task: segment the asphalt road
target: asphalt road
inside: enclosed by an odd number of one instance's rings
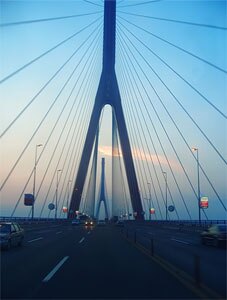
[[[119,228],[111,226],[90,228],[86,229],[82,226],[74,227],[70,225],[51,225],[47,227],[33,227],[26,231],[24,246],[12,248],[8,251],[2,251],[1,256],[1,298],[28,299],[106,299],[112,298],[133,299],[198,299],[199,295],[195,289],[184,285],[181,281],[139,250],[122,235]]]
[[[224,298],[226,298],[227,268],[227,257],[226,248],[222,247],[217,248],[212,245],[202,245],[200,239],[200,233],[196,231],[184,230],[177,227],[169,226],[139,226],[131,225],[127,227],[128,229],[128,234],[129,238],[134,239],[135,230],[137,237],[137,242],[150,249],[151,240],[153,240],[153,248],[154,253],[195,278],[195,266],[196,260],[199,261],[200,277],[200,282],[218,293]]]

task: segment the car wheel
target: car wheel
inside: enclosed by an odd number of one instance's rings
[[[205,238],[201,238],[201,242],[203,246],[204,244],[205,246],[206,242]]]
[[[215,247],[219,247],[219,242],[217,238],[214,238],[213,243],[213,244]]]
[[[18,246],[22,246],[23,242],[23,238],[22,237],[18,243]]]
[[[8,240],[7,247],[6,245],[6,250],[9,250],[11,247],[11,240]]]

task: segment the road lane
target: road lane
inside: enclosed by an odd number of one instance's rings
[[[61,298],[65,299],[70,298],[85,298],[94,299],[125,298],[129,299],[154,298],[176,299],[193,298],[197,297],[194,293],[186,288],[175,278],[135,248],[124,239],[116,228],[107,226],[101,228],[97,227],[90,234],[85,243],[81,243],[77,248],[74,246],[67,250],[69,258],[63,266],[47,284],[43,284],[37,292],[32,296],[39,298]]]
[[[75,253],[77,252],[77,248],[72,241],[79,240],[83,237],[85,232],[84,228],[74,228],[71,230],[66,230],[60,235],[50,233],[42,240],[31,243],[25,242],[22,247],[14,247],[9,250],[11,251],[2,251],[1,256],[1,298],[29,298],[30,300],[42,284],[42,280],[63,257],[67,256],[68,250],[73,247]],[[34,237],[36,234],[34,231]]]
[[[195,257],[198,256],[200,264],[200,274],[202,283],[203,283],[212,289],[225,297],[226,295],[226,249],[212,247],[201,245],[200,240],[200,236],[198,232],[185,232],[174,230],[171,228],[162,228],[155,226],[137,226],[133,223],[132,226],[128,225],[124,228],[125,236],[128,229],[128,235],[133,241],[135,232],[136,230],[137,241],[150,250],[151,240],[153,238],[154,253],[192,276],[194,276],[195,268]],[[185,242],[177,242],[176,240]]]
[[[197,297],[163,269],[141,253],[125,240],[120,233],[120,228],[115,228],[110,226],[90,228],[85,229],[82,225],[73,227],[69,225],[54,228],[44,234],[42,240],[37,240],[31,243],[27,241],[38,238],[36,230],[29,232],[29,237],[26,238],[24,246],[13,248],[9,251],[2,251],[1,276],[2,297],[30,299],[37,298],[107,298],[167,298],[182,299],[186,297],[193,298]],[[210,253],[214,250],[219,254],[223,254],[223,250],[210,247],[205,248],[197,245],[193,246],[171,240],[176,237],[171,230],[171,234],[164,232],[155,246],[155,250],[165,254],[169,252],[168,259],[185,263],[189,266],[193,264],[191,249],[200,249],[201,253]],[[43,279],[54,270],[54,269],[66,256],[67,258],[50,279],[44,283]],[[202,269],[202,275],[211,271],[212,262],[205,261],[205,265]],[[218,269],[213,268],[217,278],[223,269],[223,265],[220,273]],[[182,240],[186,238],[185,234],[176,238]],[[218,283],[214,281],[213,283],[217,287]],[[62,234],[55,234],[61,230]],[[218,289],[224,288],[222,284]],[[157,234],[158,230],[152,232]]]

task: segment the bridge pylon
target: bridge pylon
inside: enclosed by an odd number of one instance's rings
[[[107,201],[105,191],[105,158],[102,158],[101,165],[101,181],[100,196],[98,200],[96,214],[96,219],[98,219],[100,211],[101,204],[103,201],[105,212],[105,216],[108,220],[109,219],[109,215],[107,205]]]
[[[108,104],[111,105],[116,118],[118,131],[126,173],[130,196],[133,210],[135,214],[135,218],[139,220],[144,218],[142,205],[132,156],[130,144],[125,121],[118,84],[115,71],[115,47],[116,25],[116,0],[105,0],[104,5],[104,25],[103,48],[103,62],[102,71],[91,117],[80,162],[77,175],[75,182],[68,215],[68,218],[74,218],[77,210],[79,210],[80,203],[89,163],[96,133],[97,133],[101,112],[104,106]]]

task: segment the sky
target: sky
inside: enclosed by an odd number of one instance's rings
[[[183,219],[198,219],[197,190],[197,160],[189,147],[197,147],[199,151],[201,196],[207,196],[209,200],[209,208],[202,214],[202,218],[215,219],[226,219],[226,215],[227,183],[226,162],[227,158],[226,123],[227,105],[226,76],[227,65],[226,56],[226,1],[154,1],[118,0],[117,5],[116,61],[116,73],[136,170],[140,192],[147,218],[150,194],[156,214],[153,218],[163,218],[165,210],[165,179],[163,172],[167,172],[168,184],[168,205],[174,204],[176,211],[168,214],[170,219]],[[1,138],[1,215],[27,216],[31,210],[23,204],[23,193],[32,193],[36,144],[42,144],[37,150],[36,192],[38,192],[35,208],[35,215],[49,216],[48,204],[55,201],[57,173],[59,178],[58,194],[59,207],[66,203],[73,186],[98,85],[102,67],[103,1],[99,0],[83,1],[52,1],[1,1],[0,52]],[[106,106],[103,111],[99,140],[97,183],[97,198],[100,181],[101,158],[106,157],[106,181],[109,205],[111,208],[112,190],[112,164],[111,160],[112,138],[112,107]],[[15,22],[46,19],[76,15],[70,18],[19,24]],[[130,203],[125,174],[121,178],[126,186],[126,198]],[[83,195],[85,199],[88,179],[87,178]],[[27,65],[40,55],[41,57],[32,63]],[[120,194],[123,190],[123,184],[119,189]],[[123,161],[120,153],[120,160],[123,167]]]

